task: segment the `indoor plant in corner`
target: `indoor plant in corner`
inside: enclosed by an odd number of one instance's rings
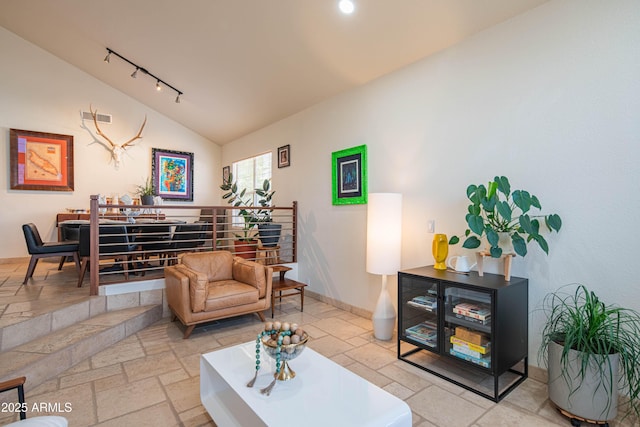
[[[544,299],[543,308],[546,318],[539,355],[542,360],[547,355],[549,399],[567,415],[587,420],[606,421],[616,418],[618,406],[618,393],[627,398],[625,414],[640,418],[640,314],[633,310],[606,304],[583,285],[577,285],[573,292],[567,292],[565,287],[549,294]]]
[[[466,239],[463,244],[464,249],[477,249],[481,243],[480,238],[485,234],[490,247],[489,252],[492,257],[497,258],[502,257],[504,244],[510,247],[503,252],[512,252],[511,245],[516,254],[524,257],[527,253],[527,242],[536,241],[542,250],[548,254],[548,244],[546,240],[540,233],[541,220],[543,217],[545,226],[551,231],[559,231],[562,224],[560,216],[556,214],[544,215],[532,215],[531,208],[541,209],[541,205],[537,197],[524,190],[512,190],[509,181],[505,176],[497,176],[487,185],[469,185],[466,192],[470,203],[466,217],[468,228],[465,232]],[[457,236],[452,236],[448,244],[457,244],[461,238]]]
[[[140,196],[142,205],[154,205],[153,197],[154,199],[154,192],[152,184],[151,178],[149,178],[142,184],[136,186],[136,193]]]
[[[259,203],[262,208],[255,214],[258,222],[259,237],[261,242],[264,247],[270,247],[277,246],[280,238],[282,226],[281,224],[273,223],[272,214],[272,210],[267,208],[272,207],[271,201],[275,192],[271,190],[271,185],[270,180],[265,179],[262,188],[256,188],[255,191],[261,197]]]
[[[220,188],[228,193],[223,194],[223,199],[225,199],[237,209],[237,216],[243,219],[242,234],[235,234],[236,240],[234,244],[236,255],[247,259],[255,259],[257,243],[252,233],[253,228],[257,225],[258,219],[255,213],[251,210],[246,208],[251,206],[251,200],[246,195],[246,189],[239,190],[237,183],[233,181],[233,175],[230,173],[227,180],[224,180]]]

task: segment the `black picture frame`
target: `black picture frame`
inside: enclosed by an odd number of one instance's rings
[[[193,180],[194,158],[193,153],[186,152],[152,148],[152,181],[154,193],[159,196],[164,200],[187,201],[193,201]]]
[[[281,168],[290,166],[290,145],[288,144],[277,148],[278,164],[278,168]]]

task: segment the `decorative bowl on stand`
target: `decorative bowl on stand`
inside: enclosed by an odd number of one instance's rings
[[[287,362],[294,359],[300,355],[306,347],[306,344],[309,338],[308,334],[305,332],[298,343],[284,344],[280,345],[279,350],[277,344],[272,341],[266,341],[262,340],[262,344],[265,351],[270,357],[277,361],[278,361],[278,352],[281,365],[279,371],[274,374],[274,376],[277,380],[286,381],[295,377],[295,373],[289,366]]]

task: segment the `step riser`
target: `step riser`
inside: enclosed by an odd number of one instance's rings
[[[102,296],[96,296],[86,301],[80,302],[52,312],[43,314],[13,325],[6,326],[0,329],[0,352],[7,351],[26,343],[90,318],[106,311],[106,297]]]
[[[55,377],[59,374],[123,339],[139,331],[161,319],[163,310],[161,305],[149,306],[147,310],[84,338],[79,341],[51,353],[42,355],[32,362],[17,369],[2,373],[0,380],[4,380],[21,376],[27,376],[26,386],[31,389]],[[119,315],[117,310],[106,314]],[[19,355],[20,347],[13,350]],[[104,321],[95,323],[104,325]],[[93,323],[93,318],[87,321]]]

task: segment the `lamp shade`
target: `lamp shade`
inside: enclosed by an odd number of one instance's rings
[[[370,193],[368,197],[367,224],[367,234],[366,271],[373,274],[395,275],[401,266],[401,237],[402,215],[402,195],[398,193]]]

